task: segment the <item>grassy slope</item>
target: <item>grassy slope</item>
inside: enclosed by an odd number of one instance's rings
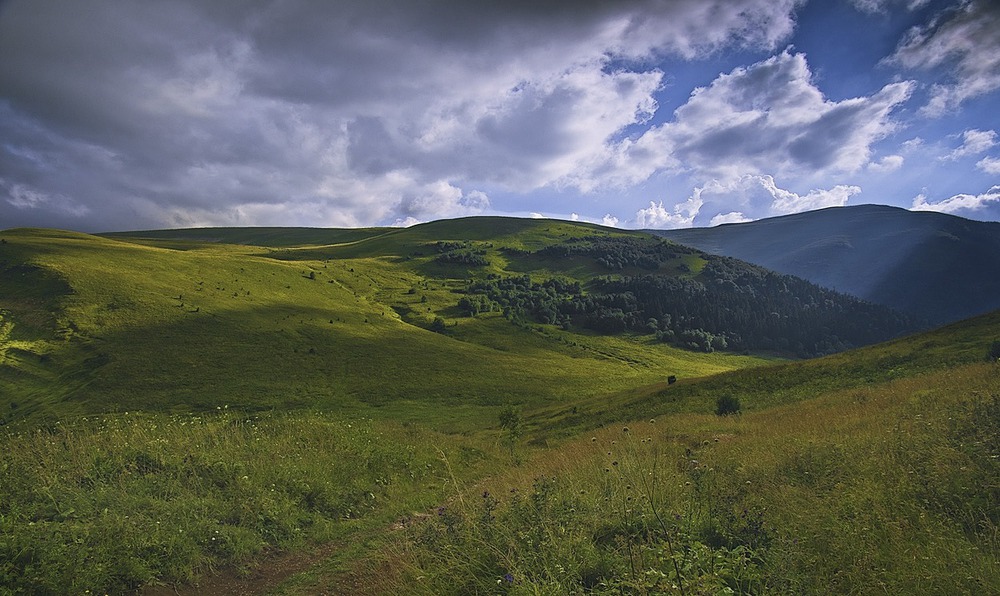
[[[352,586],[372,585],[371,593],[407,592],[424,594],[489,592],[499,585],[514,593],[759,593],[818,594],[841,593],[994,593],[999,584],[1000,528],[1000,366],[978,362],[852,389],[827,391],[803,401],[731,417],[698,414],[680,414],[605,428],[540,453],[536,459],[455,494],[444,514],[412,524],[403,541],[397,537],[383,547],[381,563],[357,566]],[[313,572],[312,580],[291,584],[285,593],[303,593],[342,578]]]
[[[30,263],[32,274],[24,278],[5,274],[5,296],[29,291],[42,275],[63,289],[42,311],[25,302],[5,304],[19,349],[8,349],[0,380],[5,389],[0,407],[9,419],[113,411],[210,409],[224,405],[253,410],[306,407],[424,422],[451,429],[479,427],[501,404],[516,403],[528,408],[571,401],[653,382],[669,374],[699,376],[762,362],[752,357],[695,354],[640,339],[571,334],[543,326],[517,328],[497,317],[452,318],[457,296],[452,292],[468,271],[435,264],[426,243],[453,237],[492,238],[507,245],[532,246],[582,231],[580,227],[529,223],[528,233],[519,219],[485,224],[476,220],[390,231],[341,244],[300,249],[251,247],[171,238],[126,241],[44,230],[9,230],[0,260],[8,270]],[[444,335],[424,330],[435,316],[444,315],[450,326]],[[278,239],[283,244],[296,235],[291,231]],[[406,258],[423,251],[427,256]]]
[[[989,345],[1000,336],[1000,310],[990,314],[958,322],[927,332],[822,358],[790,363],[782,363],[731,371],[705,378],[681,379],[674,385],[661,382],[612,394],[581,399],[570,407],[555,405],[537,410],[529,416],[528,425],[542,435],[562,434],[561,428],[571,433],[617,421],[636,419],[646,416],[680,412],[707,413],[714,411],[716,397],[728,394],[739,399],[744,410],[760,410],[797,402],[833,391],[861,388],[896,379],[907,378],[981,361]]]

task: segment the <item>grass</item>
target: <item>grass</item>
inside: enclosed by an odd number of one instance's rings
[[[1000,584],[998,573],[1000,369],[982,359],[1000,333],[1000,312],[876,346],[809,361],[678,350],[641,335],[612,337],[507,321],[495,313],[461,317],[454,304],[468,277],[492,272],[571,275],[583,281],[598,273],[588,263],[529,263],[502,249],[532,250],[573,237],[617,233],[594,226],[500,218],[438,222],[405,230],[223,229],[146,232],[102,237],[48,230],[6,230],[0,256],[0,486],[0,593],[120,592],[158,584],[185,586],[221,569],[247,572],[270,554],[341,545],[336,554],[276,589],[280,592],[444,593],[983,593]],[[492,263],[481,271],[435,263],[431,243],[441,240],[480,242]],[[739,400],[740,415],[714,415],[719,395]],[[445,322],[439,334],[429,329],[437,317]]]
[[[442,593],[869,593],[985,593],[1000,584],[995,562],[1000,554],[1000,472],[996,442],[1000,396],[1000,369],[994,364],[972,364],[856,390],[834,391],[804,402],[736,416],[688,414],[601,429],[590,438],[572,440],[513,472],[467,487],[430,518],[411,525],[407,541],[384,550],[382,566],[372,569],[373,592]]]
[[[768,365],[734,370],[703,378],[681,378],[673,385],[662,382],[593,398],[582,398],[570,407],[561,404],[534,410],[526,421],[528,427],[538,434],[547,435],[578,432],[587,428],[594,428],[614,422],[679,412],[702,413],[714,412],[718,395],[728,395],[739,399],[743,410],[760,410],[795,403],[836,390],[860,389],[895,379],[902,379],[982,361],[994,337],[1000,337],[1000,311],[963,321],[920,334],[821,358],[798,362],[772,363]]]
[[[367,517],[384,524],[402,514],[430,507],[451,482],[438,454],[450,452],[460,472],[466,471],[461,454],[470,449],[460,439],[410,427],[315,413],[251,416],[226,409],[203,415],[132,413],[81,419],[44,428],[9,429],[0,436],[0,445],[7,454],[0,467],[0,592],[33,594],[95,591],[119,592],[155,582],[191,580],[220,566],[246,564],[269,550],[298,548],[343,537],[346,532],[362,529]]]
[[[17,229],[6,233],[0,269],[28,268],[25,277],[5,275],[3,323],[13,326],[3,343],[7,366],[0,367],[0,410],[6,419],[56,420],[68,416],[128,410],[203,411],[224,405],[249,410],[316,408],[384,418],[415,420],[450,430],[472,430],[504,404],[515,403],[530,408],[548,403],[563,403],[657,381],[668,374],[702,375],[760,363],[759,358],[739,356],[709,358],[646,341],[570,334],[545,326],[517,327],[489,317],[460,318],[453,312],[461,279],[424,277],[416,264],[388,256],[295,261],[283,258],[283,249],[196,242],[180,248],[176,239],[137,243],[62,232]],[[49,304],[41,308],[26,295],[35,287],[46,288]],[[445,334],[431,333],[427,328],[438,315],[447,322]],[[385,235],[369,238],[398,253],[409,245],[388,245]]]

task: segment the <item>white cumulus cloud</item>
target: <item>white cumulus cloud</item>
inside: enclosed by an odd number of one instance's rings
[[[922,193],[914,198],[911,210],[916,211],[933,211],[951,214],[964,211],[980,211],[1000,204],[1000,186],[994,186],[980,195],[958,194],[938,202],[932,203],[928,201],[926,195]]]
[[[977,168],[988,174],[1000,174],[1000,158],[985,157],[976,163]]]
[[[997,144],[997,133],[993,130],[985,130],[971,129],[963,132],[962,136],[963,140],[963,144],[942,159],[949,159],[954,160],[959,158],[984,152]]]
[[[908,81],[888,84],[872,96],[835,101],[827,99],[816,85],[804,54],[785,51],[766,60],[722,74],[706,87],[696,89],[685,104],[676,110],[673,121],[649,131],[633,145],[637,163],[650,162],[650,171],[664,165],[666,155],[700,174],[722,178],[733,178],[746,173],[812,177],[844,172],[856,172],[870,162],[872,144],[896,129],[896,123],[889,117],[894,108],[909,98],[915,84]]]
[[[966,0],[939,14],[928,23],[910,30],[889,61],[907,68],[950,73],[946,81],[933,85],[928,103],[922,108],[922,112],[930,116],[939,116],[956,109],[964,102],[1000,88],[1000,14],[1000,5],[994,0]]]
[[[753,221],[752,219],[748,218],[741,212],[730,212],[723,214],[719,214],[715,216],[710,220],[709,225],[714,226],[725,224],[738,223],[743,223]]]
[[[880,160],[869,163],[867,168],[871,171],[878,173],[886,173],[895,171],[901,168],[905,160],[903,156],[899,155],[890,155],[884,157]]]
[[[628,222],[628,227],[659,229],[670,229],[706,225],[712,226],[724,223],[739,223],[767,217],[777,216],[830,207],[846,205],[851,197],[861,192],[860,187],[851,185],[837,185],[828,189],[815,189],[803,194],[779,187],[772,176],[749,174],[727,179],[714,179],[696,188],[686,200],[671,206],[664,205],[664,201],[650,202],[649,207],[638,210],[634,219]]]
[[[691,227],[702,206],[702,201],[696,193],[686,201],[678,204],[669,209],[665,208],[662,201],[658,203],[650,201],[649,207],[638,210],[632,225],[637,228],[662,229],[670,229]]]

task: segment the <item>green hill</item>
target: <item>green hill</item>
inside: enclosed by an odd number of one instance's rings
[[[435,264],[432,256],[408,260],[403,255],[428,250],[426,244],[454,237],[448,229],[393,230],[358,240],[318,247],[274,248],[209,242],[225,231],[176,232],[165,238],[124,240],[45,230],[7,230],[0,254],[0,303],[5,323],[0,381],[3,418],[44,417],[52,419],[87,413],[138,410],[185,411],[230,406],[249,410],[315,408],[408,419],[435,420],[447,428],[467,426],[503,405],[563,402],[656,381],[670,374],[692,377],[760,363],[760,358],[732,355],[709,355],[671,348],[644,336],[603,336],[565,331],[551,326],[513,325],[495,313],[474,317],[459,316],[456,308],[465,273],[461,266]],[[518,247],[545,243],[545,233],[519,233],[520,223],[511,222]],[[472,237],[496,237],[504,228],[490,225],[460,227]],[[443,334],[428,330],[437,316],[448,320]],[[295,231],[288,231],[277,243],[284,244]]]
[[[228,228],[137,232],[95,236],[47,230],[7,230],[0,254],[0,303],[5,323],[0,381],[4,421],[132,410],[189,411],[227,405],[248,410],[315,408],[402,419],[435,420],[445,428],[475,427],[477,418],[509,403],[531,407],[573,402],[660,381],[671,375],[689,378],[760,364],[759,352],[801,355],[824,353],[892,337],[913,328],[908,320],[887,310],[731,260],[714,257],[644,235],[576,223],[506,218],[467,218],[398,229],[337,230]]]

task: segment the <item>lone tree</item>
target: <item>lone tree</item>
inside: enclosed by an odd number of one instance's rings
[[[724,394],[719,396],[716,401],[716,414],[719,416],[725,416],[733,414],[740,414],[741,406],[738,398],[728,394]]]
[[[444,333],[446,328],[446,324],[443,318],[439,317],[435,317],[433,321],[430,326],[430,330],[439,333]]]
[[[515,406],[508,404],[499,412],[499,419],[500,427],[506,432],[502,438],[501,442],[508,448],[512,457],[515,455],[515,448],[523,432],[522,425],[522,420],[517,408]]]

